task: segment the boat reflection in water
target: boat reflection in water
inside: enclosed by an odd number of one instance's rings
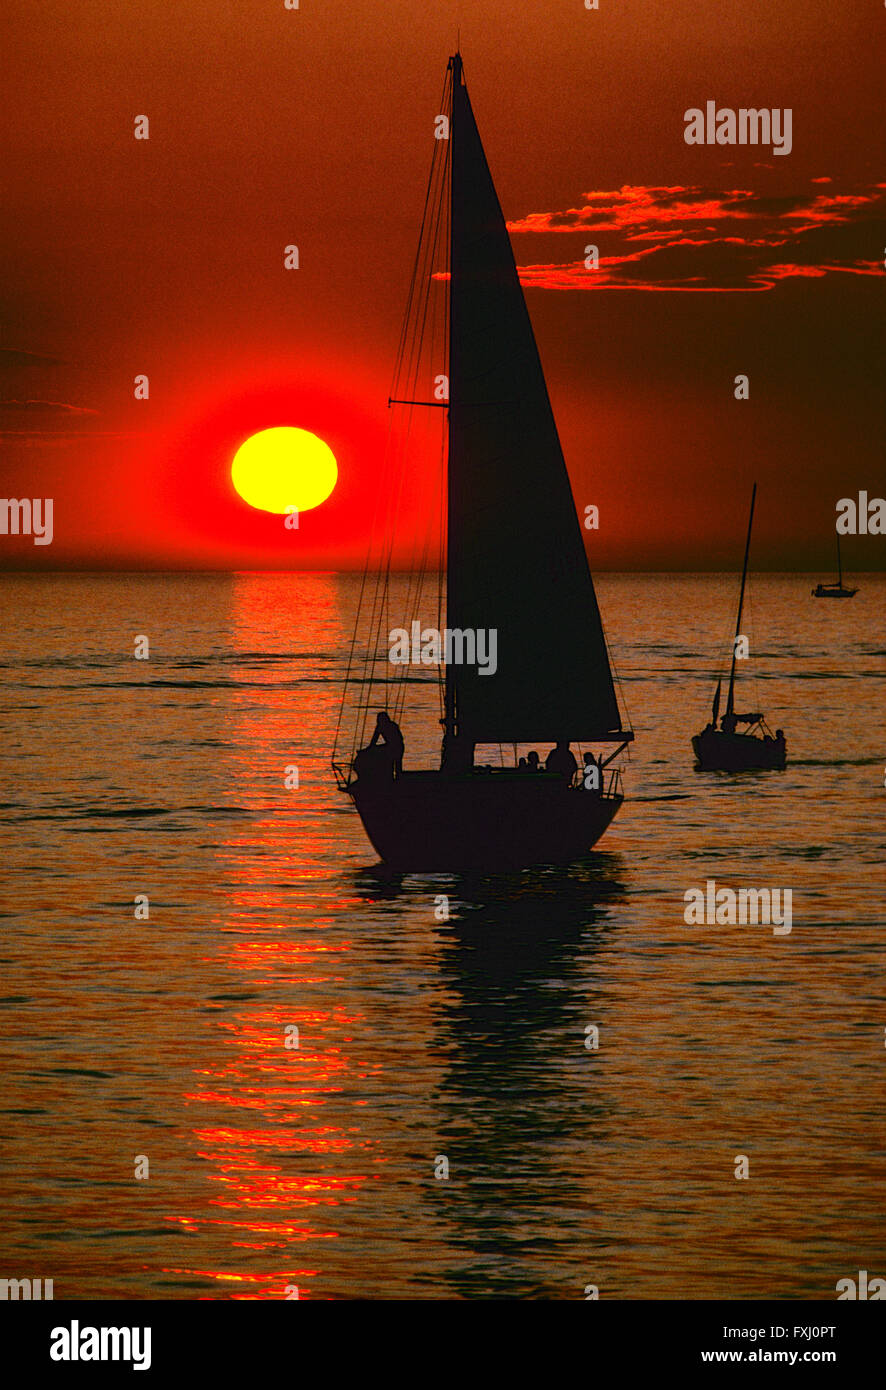
[[[434,1047],[443,1064],[431,1096],[430,1131],[437,1147],[427,1154],[415,1220],[443,1244],[436,1279],[452,1297],[521,1297],[567,1293],[576,1281],[575,1250],[563,1265],[563,1235],[574,1227],[576,1240],[587,1261],[612,1244],[609,1215],[595,1209],[589,1166],[615,1139],[615,1105],[601,1074],[600,1031],[606,1046],[612,1037],[600,956],[616,950],[617,910],[626,896],[620,856],[601,852],[585,863],[525,871],[519,875],[403,877],[378,868],[358,875],[359,893],[375,906],[411,897],[440,905],[444,896],[450,920],[437,922],[440,987],[433,1006]],[[448,1180],[435,1180],[430,1161],[441,1155],[448,1161]]]

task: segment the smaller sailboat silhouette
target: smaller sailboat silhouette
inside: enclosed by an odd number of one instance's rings
[[[812,591],[812,597],[837,598],[851,598],[858,592],[857,588],[848,588],[843,585],[842,569],[839,533],[836,538],[837,547],[838,578],[836,583],[820,583]]]
[[[785,768],[786,762],[786,739],[781,729],[773,736],[760,712],[737,714],[734,707],[737,643],[740,636],[756,493],[756,482],[753,486],[736,625],[725,714],[720,719],[721,681],[718,681],[713,703],[711,721],[702,732],[691,739],[700,770],[729,772]],[[740,733],[738,725],[746,726]]]

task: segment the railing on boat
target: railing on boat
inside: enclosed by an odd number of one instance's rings
[[[600,781],[599,794],[606,797],[622,796],[621,770],[614,768],[609,771],[607,784],[607,775],[604,769],[600,774]],[[586,768],[582,767],[576,770],[571,786],[576,789],[584,789]]]
[[[599,794],[606,797],[622,796],[622,782],[620,769],[612,768],[609,773],[607,782],[605,770],[602,776]],[[347,765],[343,765],[334,760],[332,766],[338,787],[342,791],[347,791],[352,782],[356,780],[352,769]],[[573,789],[584,789],[584,768],[579,768],[576,773],[572,783]],[[517,769],[509,768],[495,769],[495,771],[514,773]]]

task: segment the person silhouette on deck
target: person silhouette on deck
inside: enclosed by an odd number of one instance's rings
[[[451,774],[464,774],[472,772],[474,768],[473,764],[475,745],[466,735],[448,731],[443,734],[441,753],[441,771]]]
[[[603,791],[603,769],[602,754],[599,763],[592,752],[584,752],[583,757],[584,764],[582,781],[583,789],[599,793]]]
[[[546,771],[561,775],[568,785],[570,785],[577,770],[577,762],[571,751],[567,740],[559,740],[546,758],[545,765]]]
[[[531,750],[528,754],[528,768],[530,772],[537,772],[540,770],[539,757],[538,753],[534,750]]]
[[[383,740],[384,750],[390,761],[390,771],[393,778],[399,777],[402,773],[402,765],[405,746],[401,730],[395,721],[385,712],[378,712],[375,730],[368,747],[372,748],[376,746],[379,739]]]

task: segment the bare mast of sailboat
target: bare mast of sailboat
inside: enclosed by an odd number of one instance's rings
[[[726,714],[731,716],[734,712],[734,690],[738,639],[741,633],[741,626],[747,574],[750,544],[757,486],[754,482],[753,486],[743,565],[741,585],[732,656],[727,701]]]

